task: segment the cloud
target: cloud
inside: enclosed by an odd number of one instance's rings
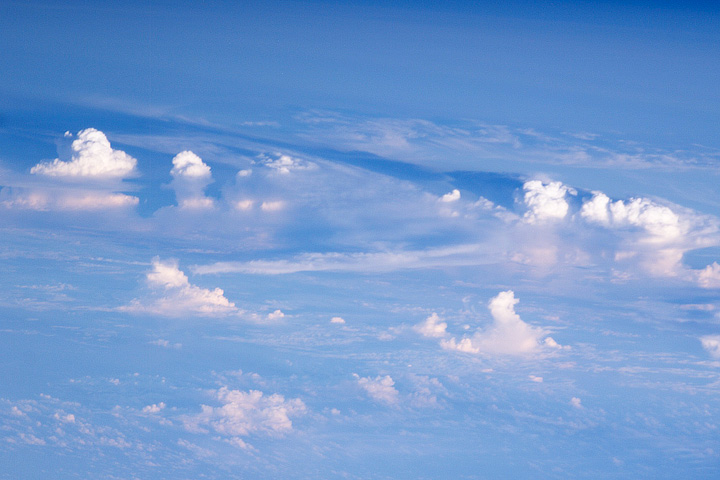
[[[708,335],[700,338],[701,343],[704,349],[714,358],[720,359],[720,335]]]
[[[590,222],[614,228],[633,227],[639,227],[647,233],[646,241],[653,242],[668,242],[678,239],[688,230],[688,226],[682,223],[680,217],[668,207],[656,203],[646,198],[633,198],[626,202],[620,200],[613,202],[602,192],[594,192],[593,197],[584,203],[580,212],[581,216]]]
[[[255,434],[280,435],[288,433],[294,429],[291,418],[303,415],[308,411],[303,401],[297,398],[287,400],[280,394],[265,395],[262,391],[254,390],[247,391],[231,390],[225,386],[213,392],[214,397],[222,406],[215,406],[201,405],[201,413],[183,419],[186,428],[191,431],[200,432],[210,429],[219,435],[231,438],[233,444],[244,448],[247,444],[238,437],[244,437]]]
[[[317,168],[314,163],[292,157],[288,155],[277,153],[274,158],[266,156],[261,156],[261,163],[281,174],[285,175],[295,170],[307,170]]]
[[[546,184],[538,180],[527,181],[523,186],[524,193],[524,203],[529,209],[525,214],[525,219],[530,223],[540,223],[553,220],[559,220],[565,218],[568,212],[569,206],[565,198],[566,194],[576,195],[576,191],[573,189],[564,185],[560,182],[553,182]]]
[[[399,400],[399,393],[394,387],[394,381],[389,375],[379,376],[373,379],[369,377],[360,377],[356,374],[354,374],[358,383],[374,401],[391,405],[396,405]]]
[[[165,409],[166,405],[163,401],[158,404],[154,404],[143,407],[142,412],[145,413],[149,413],[151,414],[158,413],[164,409]]]
[[[447,323],[441,321],[440,317],[435,312],[433,314],[427,317],[426,320],[414,326],[413,329],[425,337],[443,337],[446,335]]]
[[[36,174],[57,177],[106,178],[123,178],[134,174],[137,160],[122,151],[112,149],[110,143],[104,133],[93,128],[89,128],[79,132],[76,139],[72,143],[70,150],[70,158],[66,161],[57,158],[51,162],[40,163],[31,168],[31,173]],[[67,132],[66,137],[72,136]]]
[[[443,195],[440,199],[441,202],[445,202],[447,203],[454,202],[458,201],[461,197],[460,191],[457,189],[455,189],[448,193]]]
[[[714,262],[710,265],[709,265],[698,273],[698,283],[701,287],[706,288],[720,288],[720,265],[716,262]]]
[[[68,192],[57,191],[50,189],[45,190],[15,191],[8,189],[3,189],[0,195],[0,205],[9,208],[40,211],[99,211],[127,209],[138,205],[139,201],[137,197],[119,193],[110,193],[99,191],[84,191],[74,189]]]
[[[186,150],[176,155],[172,161],[173,167],[170,173],[173,178],[171,186],[175,191],[176,198],[179,206],[186,209],[206,209],[214,207],[214,201],[204,195],[204,188],[212,182],[211,169],[203,160],[191,151]]]
[[[218,288],[212,290],[206,289],[190,284],[188,277],[178,268],[178,262],[174,260],[162,261],[156,256],[152,262],[153,269],[146,275],[147,283],[153,294],[151,299],[145,302],[135,299],[129,306],[120,307],[120,311],[145,312],[175,317],[187,315],[220,316],[240,313],[235,305],[226,298],[222,289]]]
[[[539,340],[547,334],[542,328],[532,326],[522,321],[513,308],[520,301],[514,297],[514,292],[509,290],[500,293],[489,302],[488,307],[493,318],[493,324],[483,331],[478,331],[471,337],[465,337],[459,340],[453,338],[441,341],[441,347],[451,350],[456,350],[468,353],[481,353],[517,355],[534,353],[540,350],[543,345],[554,348],[561,348],[551,337],[547,337],[544,343]]]
[[[570,405],[578,409],[582,409],[583,407],[581,403],[581,399],[577,397],[572,397],[570,401]]]
[[[346,323],[344,319],[340,317],[332,317],[330,321],[333,324],[344,324]]]

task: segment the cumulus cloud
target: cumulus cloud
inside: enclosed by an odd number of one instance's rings
[[[192,209],[205,209],[214,207],[214,201],[204,195],[204,188],[212,182],[211,169],[203,160],[191,151],[183,151],[176,155],[172,161],[173,167],[170,172],[173,179],[171,185],[175,192],[178,204],[181,208]]]
[[[35,174],[58,177],[109,178],[123,178],[134,174],[137,160],[122,151],[112,149],[111,145],[104,133],[93,128],[89,128],[79,132],[76,139],[71,143],[69,159],[65,160],[57,158],[51,162],[40,163],[31,168],[31,173]],[[72,136],[67,132],[66,137]]]
[[[130,305],[119,308],[125,311],[146,312],[169,316],[197,315],[208,316],[220,316],[240,313],[235,305],[226,298],[222,289],[218,288],[212,290],[206,289],[190,284],[188,277],[179,269],[178,262],[174,260],[162,261],[157,257],[152,260],[152,270],[148,272],[146,278],[153,295],[148,301],[134,300]]]
[[[546,221],[559,220],[565,218],[569,209],[569,205],[565,198],[567,194],[576,195],[576,191],[573,189],[564,185],[560,182],[553,182],[546,184],[538,180],[527,181],[523,186],[524,193],[524,202],[528,209],[524,218],[530,223],[541,223]]]
[[[493,324],[483,331],[479,331],[470,337],[465,337],[459,340],[453,338],[441,341],[443,348],[471,353],[509,354],[514,355],[534,353],[540,350],[544,346],[556,348],[561,348],[551,337],[547,337],[544,342],[540,341],[547,333],[541,328],[532,326],[522,321],[515,311],[514,306],[520,301],[514,297],[514,292],[509,290],[500,293],[489,302],[488,307],[493,318]]]
[[[151,414],[158,413],[164,409],[165,409],[166,405],[164,402],[161,402],[157,404],[154,404],[143,407],[142,412]]]
[[[439,198],[441,200],[439,201],[448,203],[458,201],[461,197],[460,191],[457,189],[455,189]]]
[[[336,324],[344,324],[346,323],[344,319],[341,317],[332,317],[330,321],[331,323]]]
[[[698,273],[698,282],[701,287],[706,288],[720,288],[720,266],[717,262],[713,262],[713,264],[709,265]]]
[[[247,391],[231,390],[224,386],[212,394],[221,405],[215,406],[201,405],[201,413],[183,419],[186,428],[191,431],[200,432],[206,432],[210,430],[217,434],[228,438],[234,444],[241,447],[245,447],[246,443],[239,438],[255,434],[280,435],[288,433],[294,429],[291,418],[300,416],[306,413],[307,409],[303,401],[297,398],[287,400],[280,394],[265,395],[262,391],[254,390]]]
[[[720,359],[720,335],[708,335],[700,338],[701,343],[704,349],[714,358]]]
[[[581,399],[577,397],[572,397],[570,401],[570,405],[574,407],[574,408],[581,409],[583,408],[581,401]]]
[[[388,375],[382,376],[378,376],[374,379],[369,377],[360,377],[356,374],[353,375],[357,378],[358,386],[359,384],[373,400],[390,405],[396,405],[399,400],[399,393],[394,387],[394,380]]]
[[[610,227],[619,228],[631,226],[641,228],[648,234],[647,241],[656,242],[666,242],[678,239],[689,229],[682,223],[680,217],[668,207],[656,203],[646,198],[633,198],[626,202],[620,200],[613,202],[602,192],[593,192],[593,197],[584,203],[580,212],[581,216],[588,221]]]
[[[422,322],[414,326],[413,329],[417,332],[426,337],[443,337],[446,335],[447,323],[442,321],[436,313],[429,316]]]
[[[295,170],[305,170],[312,169],[316,167],[314,163],[303,160],[284,154],[275,154],[275,157],[262,156],[261,161],[264,165],[272,169],[281,174],[285,175]]]

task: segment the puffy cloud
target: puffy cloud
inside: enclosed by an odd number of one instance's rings
[[[261,210],[268,212],[272,212],[281,210],[285,207],[285,202],[281,201],[265,201],[267,202],[262,202],[261,207],[260,205]]]
[[[446,203],[458,201],[461,197],[460,191],[457,189],[455,189],[450,192],[446,194],[443,195],[440,199],[441,202],[446,202]]]
[[[570,207],[565,199],[566,194],[576,195],[576,191],[573,189],[564,185],[560,182],[553,182],[546,184],[538,180],[527,181],[523,186],[524,193],[524,201],[529,210],[525,213],[525,219],[530,223],[539,223],[552,220],[559,220],[565,218]]]
[[[267,317],[268,320],[272,321],[281,319],[285,317],[285,315],[282,311],[278,309],[268,314]]]
[[[698,282],[701,287],[706,288],[720,288],[720,266],[717,262],[713,262],[713,264],[709,265],[698,273]]]
[[[136,299],[129,305],[119,309],[125,311],[146,312],[170,316],[181,316],[191,314],[207,316],[219,316],[240,313],[235,305],[226,298],[222,289],[218,288],[212,290],[206,289],[190,284],[188,277],[178,268],[178,262],[174,260],[162,261],[156,257],[152,262],[153,269],[147,273],[147,282],[153,291],[155,297],[148,302],[144,303]]]
[[[330,321],[331,323],[336,324],[344,324],[346,323],[344,319],[340,317],[332,317]]]
[[[620,200],[613,202],[602,192],[594,192],[593,197],[584,203],[580,212],[581,216],[590,222],[610,227],[619,228],[630,226],[642,228],[648,235],[646,241],[657,242],[666,242],[679,239],[688,230],[688,226],[682,223],[680,217],[668,207],[656,203],[646,198],[633,198],[626,202]]]
[[[262,157],[262,163],[266,166],[276,171],[281,174],[288,174],[294,170],[305,170],[312,169],[316,167],[314,163],[295,158],[285,154],[276,154],[276,158],[272,158],[265,156]]]
[[[701,343],[703,347],[712,357],[720,359],[720,335],[708,335],[700,338]]]
[[[282,435],[293,430],[291,418],[305,414],[307,409],[303,401],[297,398],[287,400],[280,394],[265,395],[262,391],[254,390],[247,391],[231,390],[225,386],[214,392],[214,398],[222,404],[216,407],[205,405],[201,405],[201,413],[183,418],[186,428],[192,431],[205,431],[209,428],[219,435],[229,437],[233,444],[242,447],[246,446],[245,442],[238,438],[256,434]]]
[[[396,405],[399,400],[399,393],[394,387],[394,381],[389,375],[379,376],[373,379],[369,377],[359,377],[356,373],[355,376],[359,384],[373,400],[390,405]]]
[[[578,409],[582,409],[583,407],[581,401],[581,399],[577,397],[572,397],[570,401],[570,405]]]
[[[108,178],[121,178],[129,176],[134,173],[137,160],[120,150],[113,150],[107,138],[104,133],[93,128],[89,128],[79,132],[76,139],[72,143],[70,150],[70,159],[66,161],[57,158],[51,162],[40,163],[31,168],[31,173],[50,176],[63,177]],[[71,136],[67,132],[66,137]]]
[[[152,414],[157,413],[163,410],[166,406],[167,405],[163,402],[158,403],[160,404],[154,404],[146,406],[142,409],[143,414],[144,413],[148,413]]]
[[[454,338],[441,341],[443,348],[471,353],[509,354],[514,355],[534,353],[542,347],[540,340],[546,333],[542,328],[535,327],[523,322],[513,308],[520,301],[515,298],[513,291],[505,291],[500,293],[490,301],[488,307],[493,318],[493,324],[485,330],[477,332],[471,337],[465,337],[458,341]],[[548,336],[544,345],[551,347],[559,348],[558,344]]]
[[[447,323],[441,321],[440,317],[435,312],[429,316],[422,322],[414,326],[413,329],[425,337],[443,337],[446,335]]]
[[[172,161],[173,167],[170,172],[173,178],[171,185],[175,192],[178,204],[181,208],[190,209],[207,209],[214,207],[214,202],[212,199],[205,197],[204,192],[205,187],[212,182],[211,169],[203,160],[191,151],[183,151],[176,155]]]

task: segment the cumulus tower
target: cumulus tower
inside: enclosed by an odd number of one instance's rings
[[[182,151],[172,159],[173,167],[170,172],[173,178],[171,185],[175,193],[178,204],[181,208],[194,209],[203,209],[212,208],[214,204],[213,200],[204,195],[204,190],[212,181],[211,169],[200,157],[190,151]]]

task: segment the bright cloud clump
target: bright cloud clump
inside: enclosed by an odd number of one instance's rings
[[[541,339],[547,334],[542,328],[532,326],[522,321],[513,308],[520,301],[514,297],[514,292],[509,290],[500,293],[490,301],[488,306],[494,321],[486,330],[476,332],[473,336],[460,339],[453,338],[441,341],[442,347],[451,350],[456,350],[468,353],[506,354],[513,355],[528,354],[538,352],[543,346],[551,348],[562,348],[551,337],[547,337],[542,343]]]
[[[213,290],[206,289],[190,284],[188,277],[179,269],[177,261],[171,260],[163,262],[157,257],[152,260],[152,270],[147,275],[147,282],[154,294],[152,299],[145,303],[139,300],[135,300],[128,306],[120,308],[123,310],[141,312],[146,312],[169,316],[180,316],[190,314],[206,316],[220,316],[239,313],[234,303],[230,302],[224,295],[224,291],[218,287]]]
[[[225,386],[214,392],[215,399],[223,405],[217,407],[202,405],[200,414],[184,418],[185,427],[191,431],[207,431],[208,427],[221,436],[229,437],[230,443],[243,447],[247,445],[239,438],[254,434],[283,435],[293,430],[292,418],[305,414],[307,409],[303,401],[297,398],[286,400],[283,395],[278,394],[266,395],[262,392],[257,390],[244,391],[236,390],[230,390]]]
[[[530,223],[541,223],[546,221],[559,220],[563,219],[567,214],[569,209],[569,205],[565,198],[567,194],[576,195],[576,191],[573,189],[564,185],[560,182],[553,182],[546,184],[538,180],[527,181],[523,186],[524,193],[524,201],[528,209],[525,215],[525,219]]]
[[[171,185],[175,192],[178,204],[181,208],[190,209],[205,209],[214,207],[214,201],[204,195],[204,188],[212,182],[211,169],[200,157],[190,151],[183,151],[175,156],[172,161],[173,167],[170,172],[173,179]]]
[[[399,399],[399,393],[394,387],[395,381],[388,375],[382,376],[378,376],[374,379],[369,377],[361,377],[355,375],[359,384],[373,400],[390,405],[394,405],[398,403]]]
[[[104,133],[93,128],[89,128],[79,132],[76,139],[71,144],[71,158],[67,162],[57,158],[51,162],[39,163],[31,169],[31,173],[50,176],[67,177],[121,178],[129,176],[134,173],[137,160],[121,150],[113,150]],[[68,132],[65,136],[71,136]]]

